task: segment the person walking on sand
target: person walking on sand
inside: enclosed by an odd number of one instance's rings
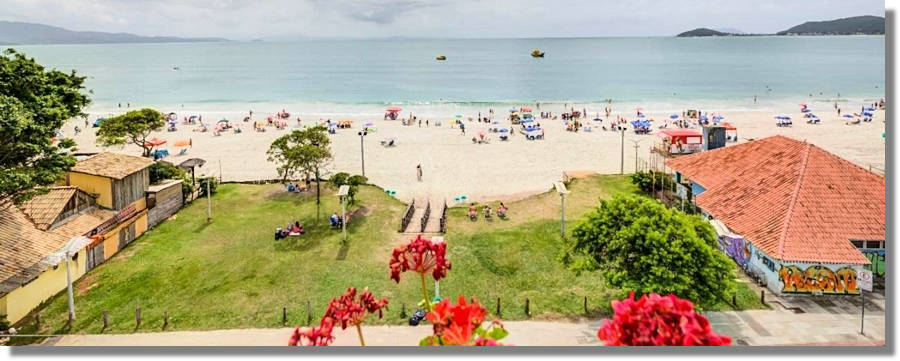
[[[422,122],[420,118],[418,121],[418,127],[421,127]]]
[[[416,167],[417,177],[417,181],[421,182],[422,180],[422,169],[421,164],[418,164]]]

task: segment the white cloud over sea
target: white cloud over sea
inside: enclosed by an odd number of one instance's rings
[[[0,20],[35,22],[78,30],[137,33],[143,35],[190,36],[212,36],[243,40],[259,38],[321,37],[565,37],[673,35],[693,28],[735,29],[748,33],[772,33],[811,20],[823,20],[860,15],[884,15],[884,2],[873,0],[722,0],[718,1],[662,0],[410,0],[0,0]]]

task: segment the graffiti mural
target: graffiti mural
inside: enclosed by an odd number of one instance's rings
[[[848,266],[835,271],[822,266],[810,266],[805,271],[796,266],[790,266],[782,266],[779,271],[779,275],[782,281],[784,293],[807,293],[820,292],[824,294],[859,294],[856,279],[856,271]]]
[[[720,247],[724,250],[726,254],[734,260],[739,266],[746,266],[751,256],[750,244],[740,237],[733,237],[722,235],[719,238]]]
[[[864,256],[870,261],[871,265],[866,267],[866,269],[871,270],[874,274],[878,276],[883,277],[885,273],[885,250],[873,250],[861,250]]]

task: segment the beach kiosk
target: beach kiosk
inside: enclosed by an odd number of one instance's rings
[[[702,151],[703,135],[695,131],[684,129],[667,129],[659,132],[659,140],[654,147],[654,151],[665,156],[675,156],[695,153]]]

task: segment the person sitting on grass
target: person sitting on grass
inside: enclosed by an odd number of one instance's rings
[[[470,205],[468,213],[470,218],[470,219],[475,220],[477,216],[477,209],[474,202]]]
[[[303,234],[306,232],[297,220],[291,227],[290,230],[290,234],[293,235],[298,235]]]
[[[483,211],[485,219],[490,219],[491,217],[491,208],[489,205],[485,205],[483,209]]]
[[[330,216],[329,220],[332,227],[341,227],[342,225],[342,221],[340,217],[338,216],[336,212],[335,212]]]
[[[506,214],[508,209],[503,202],[500,202],[500,204],[498,207],[497,211],[497,215],[501,218],[505,218]]]

